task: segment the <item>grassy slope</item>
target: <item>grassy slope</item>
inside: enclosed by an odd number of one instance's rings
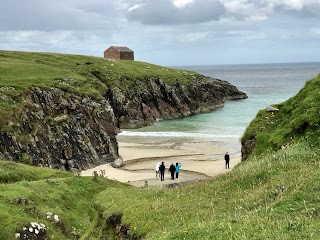
[[[105,90],[108,86],[121,84],[122,87],[128,87],[130,83],[124,84],[125,77],[132,79],[142,79],[146,77],[159,77],[167,82],[178,80],[187,83],[192,75],[199,75],[190,71],[179,71],[148,63],[135,61],[125,61],[107,60],[103,58],[79,55],[74,55],[51,53],[21,52],[5,51],[0,51],[0,86],[13,86],[22,89],[27,88],[30,86],[55,86],[63,88],[67,88],[71,86],[75,87],[75,91],[84,94],[90,87],[99,92]],[[66,87],[60,86],[65,84],[59,83],[58,79],[63,79],[67,78],[75,80],[69,82]],[[95,76],[100,76],[100,79],[95,78]]]
[[[102,178],[80,177],[74,176],[70,173],[43,168],[37,168],[21,164],[0,161],[0,224],[2,228],[0,232],[0,239],[13,239],[16,232],[21,231],[24,224],[31,222],[36,222],[43,223],[49,227],[48,236],[53,239],[73,239],[71,232],[75,228],[86,240],[88,235],[94,236],[99,234],[95,226],[99,224],[98,210],[94,203],[94,195],[111,187],[123,187],[122,184]],[[46,219],[46,212],[51,212],[58,215],[63,222],[68,234],[63,234],[62,230]],[[18,198],[23,198],[27,199],[27,205],[20,205],[16,202]]]
[[[185,186],[170,190],[166,189],[120,189],[114,188],[113,192],[101,192],[97,197],[97,202],[101,204],[106,216],[115,212],[124,212],[124,222],[133,224],[136,231],[148,233],[146,239],[184,239],[244,239],[320,239],[320,185],[319,178],[320,174],[319,151],[311,151],[307,143],[301,143],[276,153],[266,154],[258,158],[254,158],[242,164],[230,173],[211,180]]]
[[[319,180],[320,172],[320,129],[319,125],[320,113],[320,75],[306,84],[299,94],[278,106],[280,111],[273,113],[261,111],[247,129],[244,138],[252,135],[257,136],[257,144],[255,152],[247,161],[240,164],[235,170],[228,174],[211,180],[170,190],[166,189],[136,189],[122,190],[114,189],[113,194],[102,192],[98,195],[97,200],[103,207],[106,215],[115,212],[123,212],[125,221],[134,224],[137,230],[148,233],[148,238],[153,239],[163,238],[170,239],[224,239],[320,239],[320,184]],[[117,204],[109,204],[117,200]]]
[[[281,110],[274,112],[267,112],[263,110],[260,111],[247,129],[242,138],[242,140],[248,139],[256,137],[257,146],[254,151],[254,153],[259,154],[265,152],[266,149],[274,149],[274,150],[282,148],[289,144],[298,140],[300,136],[304,136],[308,133],[311,133],[310,137],[313,137],[316,147],[320,144],[318,136],[320,129],[320,74],[313,79],[307,82],[304,88],[295,96],[283,103],[274,106]]]
[[[108,60],[101,58],[88,56],[51,53],[0,51],[0,126],[7,123],[11,119],[16,118],[15,113],[23,107],[21,97],[25,93],[29,91],[30,87],[35,86],[45,88],[56,87],[65,91],[84,97],[90,97],[96,100],[101,100],[110,86],[118,86],[124,89],[134,88],[146,81],[151,77],[159,77],[165,82],[170,83],[181,82],[179,83],[189,84],[191,80],[200,75],[190,71],[181,71],[143,62],[133,61],[120,61]],[[15,107],[15,111],[11,110]]]
[[[231,172],[213,179],[171,189],[152,188],[138,189],[100,178],[95,180],[89,177],[76,177],[63,172],[37,168],[12,163],[0,162],[0,222],[3,227],[0,233],[0,239],[12,239],[16,231],[22,228],[25,222],[35,221],[42,222],[49,226],[49,236],[55,235],[55,239],[70,239],[71,235],[65,236],[45,218],[44,212],[49,211],[59,215],[64,222],[68,232],[74,227],[81,233],[82,239],[99,239],[102,235],[108,239],[102,229],[106,225],[99,221],[97,210],[102,210],[105,217],[120,212],[124,214],[124,221],[133,227],[133,232],[146,233],[146,239],[225,239],[308,239],[320,239],[320,158],[318,117],[320,102],[318,95],[320,90],[319,77],[307,83],[304,89],[295,97],[282,104],[279,112],[272,114],[261,111],[246,131],[245,136],[257,135],[257,151],[247,161],[240,164]],[[27,206],[16,205],[15,198],[28,198]],[[282,150],[274,150],[286,145]],[[270,123],[274,121],[278,124]]]
[[[277,152],[270,152],[251,159],[241,164],[228,174],[213,179],[179,187],[174,189],[153,188],[139,189],[127,186],[101,178],[95,180],[90,177],[75,177],[66,173],[45,169],[37,181],[25,181],[32,171],[36,176],[39,168],[13,164],[8,168],[0,161],[1,169],[6,168],[3,172],[9,171],[22,173],[21,178],[10,181],[15,183],[0,185],[0,219],[1,225],[6,227],[0,232],[0,239],[11,239],[15,232],[22,228],[24,222],[36,221],[44,223],[50,227],[49,236],[54,235],[56,239],[71,239],[70,235],[64,236],[59,229],[45,219],[45,212],[50,211],[59,215],[64,222],[69,233],[74,226],[81,234],[83,239],[97,239],[101,236],[108,238],[102,228],[106,226],[99,222],[97,209],[101,210],[105,218],[114,213],[124,213],[123,222],[131,225],[133,232],[146,233],[146,239],[211,239],[290,239],[317,239],[320,235],[320,163],[319,158],[320,150],[311,148],[309,142],[305,140]],[[28,199],[28,205],[24,206],[17,205],[13,199],[24,198]],[[52,176],[62,177],[62,173],[67,176],[56,179]],[[37,211],[32,211],[32,207],[36,207]],[[15,170],[14,165],[20,166]]]

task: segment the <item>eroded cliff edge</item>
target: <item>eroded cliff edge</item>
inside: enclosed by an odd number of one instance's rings
[[[89,56],[49,53],[0,51],[0,159],[14,161],[41,166],[49,166],[53,168],[71,170],[82,170],[113,161],[119,157],[116,136],[120,128],[136,128],[152,124],[159,119],[172,119],[210,111],[223,106],[224,101],[242,99],[248,97],[228,82],[206,77],[191,71],[184,71],[136,61],[118,61]]]
[[[209,77],[201,76],[191,82],[191,84],[185,85],[178,83],[170,85],[158,78],[151,78],[143,82],[136,82],[134,87],[125,92],[116,87],[108,90],[107,98],[110,102],[114,110],[118,123],[119,128],[136,128],[149,125],[153,123],[158,119],[170,119],[183,117],[201,113],[209,112],[222,107],[226,100],[234,100],[243,99],[247,97],[245,93],[239,91],[236,87],[225,81],[214,79]]]
[[[116,136],[118,128],[135,128],[152,124],[158,119],[172,119],[210,111],[222,107],[225,100],[234,100],[246,98],[245,94],[227,82],[206,77],[201,78],[188,85],[177,84],[171,85],[167,84],[158,78],[150,78],[147,84],[137,82],[136,87],[124,91],[117,87],[110,88],[102,101],[98,102],[88,98],[83,98],[55,88],[45,90],[35,86],[23,99],[23,107],[17,119],[12,119],[7,126],[2,128],[0,137],[1,147],[0,159],[3,159],[67,170],[86,169],[109,162],[113,161],[119,157]]]
[[[0,137],[1,159],[17,161],[38,166],[49,166],[53,168],[70,170],[79,169],[87,169],[113,160],[118,157],[118,148],[116,138],[116,119],[109,103],[105,100],[98,103],[90,99],[82,98],[60,90],[56,88],[45,90],[38,88],[33,88],[23,99],[23,107],[18,115],[18,119],[12,119],[7,126],[2,128]]]

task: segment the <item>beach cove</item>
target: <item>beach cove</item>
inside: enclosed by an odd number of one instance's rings
[[[119,152],[126,166],[119,168],[114,168],[109,164],[102,165],[81,172],[81,176],[92,176],[94,171],[100,172],[100,170],[105,170],[105,177],[138,187],[143,187],[147,184],[149,186],[157,186],[187,183],[216,176],[228,172],[241,161],[240,142],[239,138],[201,138],[183,137],[145,136],[122,136],[121,133],[118,137],[119,148]],[[168,169],[171,164],[178,162],[182,164],[182,168],[178,179],[171,180]],[[156,178],[155,171],[155,164],[164,161],[166,168],[165,177],[165,181],[161,182],[159,178]],[[231,156],[230,169],[225,169],[224,155],[227,150]]]
[[[102,165],[82,172],[82,176],[92,176],[94,171],[106,170],[106,177],[135,186],[141,187],[145,186],[145,180],[151,186],[189,182],[216,176],[230,171],[237,164],[241,161],[241,150],[240,139],[245,129],[260,109],[263,109],[274,103],[278,103],[284,101],[297,93],[310,78],[319,72],[319,63],[295,63],[291,64],[267,64],[245,65],[199,66],[185,66],[184,68],[196,71],[207,76],[216,77],[222,79],[226,79],[248,95],[249,99],[226,102],[224,107],[212,112],[177,119],[161,121],[147,127],[122,131],[117,137],[119,145],[119,153],[125,163],[124,167],[115,169],[108,164]],[[155,165],[163,160],[167,170],[171,163],[181,162],[182,170],[178,179],[172,181],[166,169],[165,180],[162,184],[155,176]],[[230,154],[231,160],[230,170],[226,170],[223,156],[227,150]]]

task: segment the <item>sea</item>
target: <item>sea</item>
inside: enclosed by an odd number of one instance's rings
[[[240,138],[249,124],[255,117],[259,110],[264,109],[270,105],[280,103],[285,101],[297,94],[307,81],[313,78],[320,73],[320,62],[312,62],[310,63],[282,63],[260,64],[219,65],[176,66],[174,68],[194,71],[206,76],[228,81],[239,89],[247,94],[248,98],[243,100],[231,101],[226,102],[223,108],[211,112],[173,120],[161,120],[150,126],[132,130],[123,130],[119,135],[128,136],[173,137],[212,138]]]

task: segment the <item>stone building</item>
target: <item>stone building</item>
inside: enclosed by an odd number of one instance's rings
[[[134,52],[130,49],[124,46],[112,46],[110,47],[104,51],[104,58],[110,59],[127,60],[134,60]]]

